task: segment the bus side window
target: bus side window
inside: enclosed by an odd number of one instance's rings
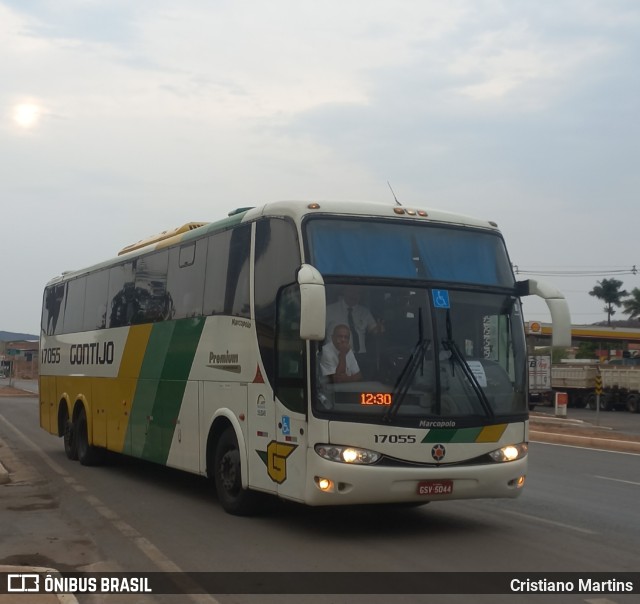
[[[47,335],[55,335],[62,332],[62,318],[61,311],[64,307],[66,287],[66,283],[62,283],[48,287],[45,291],[42,318],[42,330]]]
[[[207,243],[206,238],[171,249],[169,256],[169,265],[167,281],[167,289],[174,306],[174,318],[178,319],[182,318],[200,316],[202,313],[204,289],[204,276],[206,259]]]
[[[103,329],[106,325],[106,315],[108,292],[108,280],[109,274],[108,270],[102,270],[91,274],[87,278],[83,324],[83,330],[87,331],[90,330]]]
[[[300,290],[298,284],[287,287],[280,292],[277,304],[278,314],[276,344],[277,357],[276,368],[276,395],[289,410],[306,413],[305,394],[305,383],[304,378],[306,365],[305,358],[306,343],[300,338]]]
[[[225,313],[250,318],[250,278],[249,274],[250,268],[251,242],[251,226],[247,224],[235,228],[231,232],[225,301]]]
[[[83,323],[86,284],[86,277],[79,277],[68,282],[64,316],[63,333],[70,333],[82,331]]]
[[[163,251],[137,258],[135,272],[135,295],[137,306],[137,311],[131,318],[131,324],[158,322],[171,319],[173,315],[173,302],[167,290],[168,249]]]
[[[250,318],[249,281],[250,234],[250,225],[246,224],[232,229],[212,234],[208,240],[203,311],[205,315],[227,314]]]
[[[279,218],[261,219],[256,225],[254,284],[255,319],[261,356],[269,381],[273,386],[275,382],[274,353],[275,349],[276,305],[278,294],[283,287],[296,282],[296,274],[301,262],[297,236],[295,228],[291,222]]]
[[[137,311],[137,304],[135,294],[135,285],[133,273],[133,263],[129,262],[124,264],[112,267],[109,271],[109,290],[107,311],[108,315],[108,327],[112,328],[130,325],[133,316]]]

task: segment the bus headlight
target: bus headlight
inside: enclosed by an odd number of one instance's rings
[[[488,454],[492,460],[496,462],[508,462],[523,458],[527,455],[528,449],[528,443],[520,443],[513,445],[508,445],[492,452]]]
[[[365,449],[347,446],[318,444],[315,448],[316,453],[325,459],[336,462],[351,464],[363,464],[367,465],[376,463],[381,457],[380,453]]]

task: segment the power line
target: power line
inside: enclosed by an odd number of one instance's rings
[[[574,267],[555,268],[555,269],[545,267],[531,268],[525,268],[517,265],[513,265],[514,272],[517,274],[522,274],[540,276],[586,277],[630,275],[635,275],[639,272],[635,264],[629,268],[625,267],[593,267],[585,269]]]

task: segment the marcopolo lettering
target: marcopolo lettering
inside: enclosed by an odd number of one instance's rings
[[[114,360],[114,341],[106,341],[108,342],[98,343],[75,344],[70,346],[70,363],[73,365],[97,365],[112,364]]]

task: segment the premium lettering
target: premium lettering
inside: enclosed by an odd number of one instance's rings
[[[211,351],[209,354],[209,362],[207,366],[211,368],[234,373],[240,373],[242,368],[239,362],[239,355],[235,353],[230,353],[228,350],[224,353],[218,353]]]

